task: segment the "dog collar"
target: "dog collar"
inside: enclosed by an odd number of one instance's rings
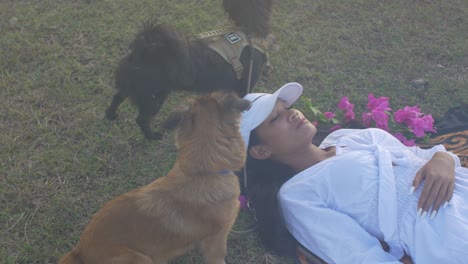
[[[227,170],[223,170],[218,172],[220,174],[229,174],[233,171]]]

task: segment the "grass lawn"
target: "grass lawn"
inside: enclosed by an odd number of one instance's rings
[[[120,118],[115,122],[106,121],[103,114],[113,95],[113,72],[119,60],[128,50],[128,45],[144,20],[151,18],[192,34],[227,26],[229,22],[221,9],[221,0],[146,0],[134,1],[112,0],[65,0],[21,1],[5,0],[0,2],[0,194],[0,263],[55,263],[60,255],[72,249],[90,218],[105,202],[122,193],[146,184],[165,173],[171,168],[176,156],[171,134],[160,141],[145,140],[134,122],[136,111],[127,101],[119,108]],[[285,82],[296,81],[304,85],[306,96],[323,111],[335,110],[335,105],[342,96],[348,96],[359,111],[365,107],[368,92],[390,97],[391,106],[395,109],[408,105],[419,105],[423,111],[439,117],[449,108],[468,101],[468,1],[382,0],[296,0],[278,1],[274,5],[273,32],[277,38],[278,48],[269,53],[274,70],[255,87],[256,91],[274,91]],[[229,237],[227,262],[243,264],[272,263],[271,256],[264,250],[255,232],[246,234],[232,233]],[[183,100],[188,94],[173,94],[154,122],[159,123],[174,106]],[[252,223],[252,216],[243,210],[234,228],[241,231]],[[200,255],[194,251],[172,263],[202,263]],[[414,79],[423,79],[428,83],[423,87],[412,84]],[[279,263],[292,263],[287,259],[279,259]]]

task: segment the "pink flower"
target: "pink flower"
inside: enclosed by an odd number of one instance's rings
[[[413,132],[415,136],[419,138],[424,136],[426,131],[430,131],[435,132],[433,125],[434,120],[431,115],[427,115],[422,117],[414,119],[410,128]]]
[[[398,131],[411,131],[415,136],[411,135],[410,138],[421,137],[425,136],[426,132],[431,131],[435,132],[434,125],[433,126],[434,121],[431,115],[426,115],[420,111],[419,106],[406,106],[403,108],[393,112],[389,104],[389,97],[375,97],[373,93],[368,93],[368,102],[366,106],[369,111],[361,113],[362,123],[365,127],[376,127],[384,130],[389,131],[394,129]],[[332,127],[329,131],[334,131],[342,128],[342,124],[347,123],[355,119],[354,104],[350,103],[347,96],[343,96],[337,105],[338,108],[343,111],[343,119],[340,124]],[[396,135],[403,144],[410,146],[415,146],[415,139],[409,140],[400,133]],[[324,117],[329,120],[333,119],[333,123],[337,123],[335,121],[336,116],[334,112],[324,112]],[[339,116],[341,118],[341,112]]]
[[[344,114],[345,120],[346,122],[350,122],[350,121],[355,119],[355,115],[353,111],[351,110],[347,111],[346,110],[345,116]]]
[[[403,142],[403,140],[406,140],[406,137],[400,132],[396,133],[393,134],[395,138],[396,138],[400,141]]]
[[[403,141],[401,140],[406,139],[405,135],[404,137],[403,134],[400,132],[394,134],[392,135],[398,139],[398,140]]]
[[[351,112],[354,108],[354,105],[349,102],[348,97],[344,96],[345,97],[342,97],[337,106],[339,107],[337,108],[348,111],[351,110]]]
[[[355,119],[355,115],[353,110],[354,108],[354,104],[351,104],[348,99],[349,98],[345,96],[343,97],[342,97],[337,106],[339,107],[337,108],[344,110],[345,112],[344,116],[346,122],[350,122],[350,121]]]
[[[394,118],[395,122],[400,123],[398,124],[404,123],[408,126],[411,126],[415,119],[424,114],[420,112],[420,110],[418,106],[408,107],[410,106],[406,106],[402,109],[397,110],[394,114]]]
[[[394,117],[395,123],[396,121],[399,125],[400,124],[406,121],[407,117],[407,113],[403,110],[402,109],[398,109],[395,113],[394,111]]]
[[[408,117],[409,119],[413,119],[419,116],[423,115],[423,113],[421,112],[419,107],[417,106],[409,107],[411,106],[405,106],[404,109],[408,114]]]
[[[372,109],[372,119],[376,122],[376,126],[387,131],[389,130],[388,123],[388,117],[387,113],[383,110],[374,109],[373,111]]]
[[[372,113],[364,112],[362,114],[362,122],[364,126],[369,127],[371,126],[372,117]]]
[[[238,199],[240,203],[240,208],[245,209],[243,208],[247,208],[247,204],[248,200],[246,196],[244,195],[240,195],[238,198]]]
[[[317,122],[319,121],[314,120],[316,121],[312,121],[312,124],[316,127],[317,127],[319,123]]]
[[[416,146],[415,139],[410,139],[412,140],[404,140],[403,143],[404,145],[409,146]]]
[[[335,114],[332,112],[325,112],[324,114],[325,118],[329,119],[333,119],[331,118],[335,117]]]
[[[342,126],[340,125],[334,125],[331,129],[330,127],[330,132],[332,132],[342,128]]]
[[[373,94],[374,93],[369,93],[368,96],[368,102],[367,107],[369,111],[377,110],[388,111],[392,109],[389,106],[389,104],[388,97],[383,97],[375,98]]]
[[[395,133],[394,136],[401,142],[405,145],[408,146],[413,146],[417,145],[415,143],[415,139],[408,140],[402,133],[398,132],[399,133]]]
[[[434,121],[434,120],[431,114],[428,114],[421,118],[423,118],[425,123],[426,123],[426,129],[425,131],[437,132],[434,127],[433,125]]]

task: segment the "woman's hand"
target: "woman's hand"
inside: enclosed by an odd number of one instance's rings
[[[435,217],[440,207],[444,203],[449,202],[453,194],[455,179],[455,164],[453,158],[448,153],[442,152],[436,152],[433,156],[417,173],[413,181],[413,186],[411,190],[413,191],[417,189],[423,180],[426,180],[418,202],[418,215],[426,216],[429,212],[431,219]],[[428,211],[432,206],[432,212]]]

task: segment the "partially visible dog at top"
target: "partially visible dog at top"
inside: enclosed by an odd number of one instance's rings
[[[136,122],[147,139],[161,139],[162,133],[152,131],[151,122],[153,118],[159,111],[165,100],[172,91],[183,90],[194,92],[205,93],[220,89],[232,90],[242,97],[255,85],[265,68],[268,61],[267,52],[273,44],[274,36],[270,33],[271,29],[270,21],[272,5],[272,0],[223,0],[223,7],[235,25],[234,29],[224,30],[217,30],[200,34],[198,38],[190,38],[162,24],[145,23],[143,30],[137,34],[130,46],[130,53],[121,60],[115,74],[115,87],[117,91],[113,97],[111,104],[106,111],[106,117],[110,120],[117,119],[117,107],[128,97],[138,107],[138,114]]]
[[[163,124],[166,129],[175,129],[175,140],[179,155],[173,167],[166,176],[162,177],[143,187],[126,193],[108,202],[94,215],[82,234],[79,242],[73,250],[60,259],[59,264],[81,263],[92,264],[116,264],[125,263],[162,264],[187,251],[196,244],[199,244],[206,264],[225,264],[227,236],[238,214],[240,189],[238,178],[233,172],[240,170],[245,161],[245,146],[239,130],[241,112],[250,107],[250,102],[240,98],[233,92],[227,93],[218,91],[211,94],[197,97],[191,100],[189,104],[172,112]]]

